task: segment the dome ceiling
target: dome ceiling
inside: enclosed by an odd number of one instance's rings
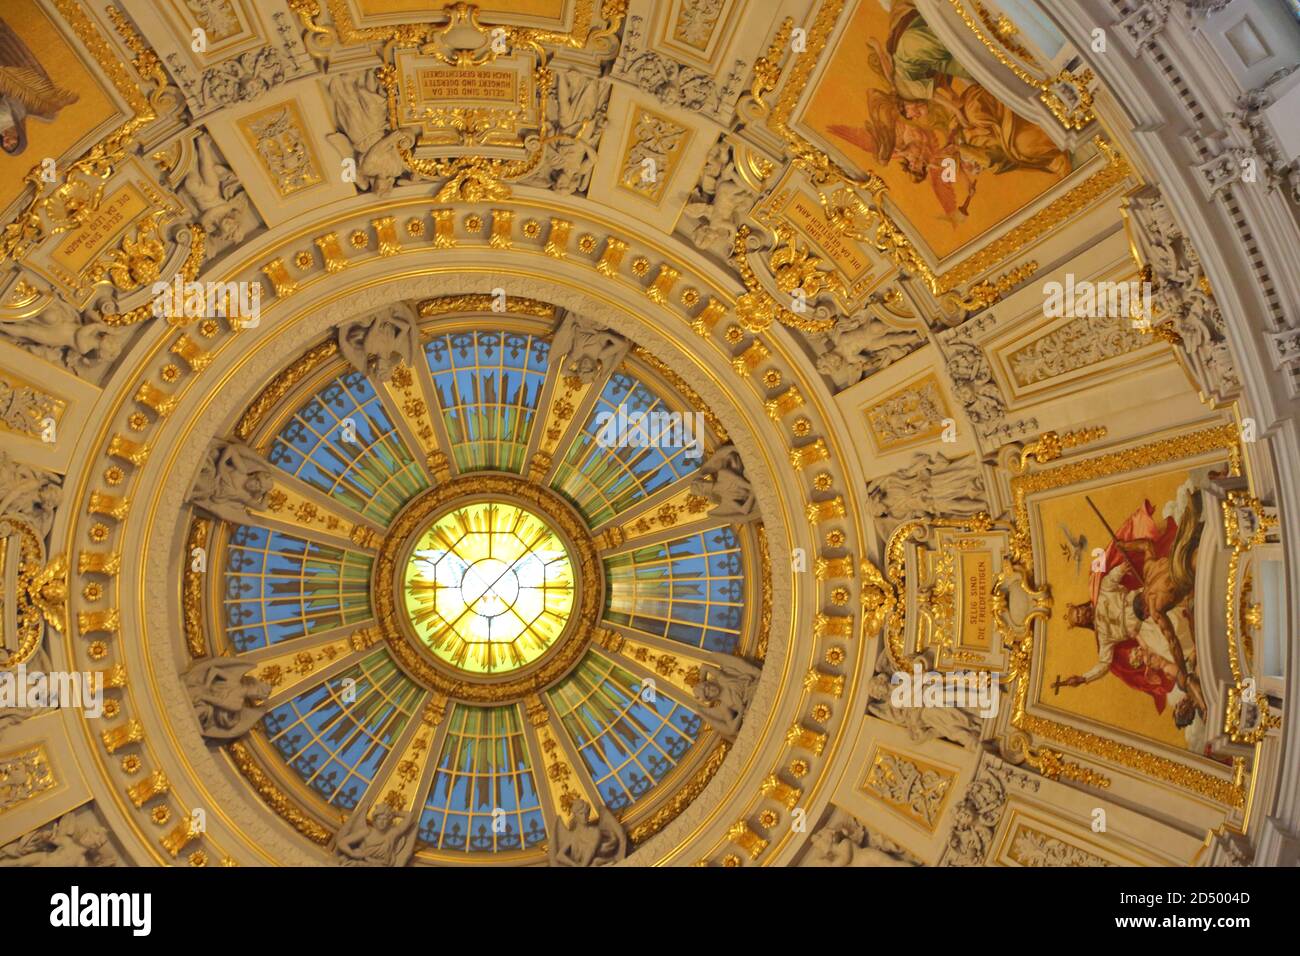
[[[0,562],[7,580],[0,631],[0,865],[1189,865],[1285,861],[1296,847],[1287,541],[1294,505],[1296,167],[1273,132],[1300,59],[1300,24],[1240,0],[1227,12],[1187,2],[1156,24],[1105,5],[957,0],[501,0],[431,7],[397,0],[205,0],[194,2],[11,0],[0,22],[0,345]],[[1188,50],[1223,61],[1245,104],[1232,115],[1157,77]],[[1249,64],[1217,41],[1239,22],[1278,39]],[[31,673],[63,684],[56,705],[27,693]],[[1185,142],[1152,116],[1200,116]]]
[[[763,611],[771,615],[770,565],[755,521],[716,516],[708,474],[727,468],[737,483],[747,482],[733,450],[680,390],[680,379],[648,364],[611,332],[592,338],[578,320],[565,319],[558,333],[540,317],[463,316],[422,320],[415,309],[398,306],[365,318],[364,328],[401,327],[397,341],[414,349],[382,379],[364,351],[351,352],[346,335],[307,350],[244,408],[236,428],[248,441],[219,441],[192,497],[203,503],[188,531],[220,573],[190,568],[181,587],[200,596],[200,617],[187,621],[190,647],[204,649],[186,669],[186,682],[211,693],[200,719],[209,740],[240,739],[230,754],[247,776],[267,774],[315,820],[296,824],[307,837],[323,837],[338,812],[386,806],[414,824],[421,860],[515,851],[514,860],[542,859],[556,806],[569,813],[576,799],[620,815],[635,845],[657,832],[712,775],[735,735],[762,665]],[[675,426],[658,441],[615,443],[604,432],[623,413]],[[590,344],[562,361],[550,361],[554,336]],[[222,689],[248,674],[255,711]],[[549,468],[535,457],[543,439],[554,449]],[[555,397],[581,391],[585,399],[561,409]]]

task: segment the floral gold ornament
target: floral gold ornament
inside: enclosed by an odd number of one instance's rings
[[[65,555],[56,555],[47,560],[42,537],[31,523],[18,515],[0,516],[0,567],[14,570],[11,614],[15,629],[13,633],[3,634],[1,668],[12,669],[30,660],[39,648],[47,625],[60,633],[68,632],[68,565]],[[0,628],[7,629],[8,623],[0,622]]]

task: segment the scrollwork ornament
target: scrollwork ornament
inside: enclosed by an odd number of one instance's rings
[[[41,534],[31,523],[16,515],[10,514],[0,517],[0,553],[9,548],[18,548],[17,571],[13,596],[17,625],[11,652],[0,658],[0,668],[11,669],[30,660],[39,651],[46,625],[66,634],[68,627],[68,566],[66,556],[59,554],[47,560]]]

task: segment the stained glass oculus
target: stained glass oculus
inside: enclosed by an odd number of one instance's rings
[[[501,501],[483,501],[461,505],[437,518],[419,537],[406,563],[402,587],[406,609],[418,637],[438,659],[456,669],[472,674],[498,675],[520,670],[540,659],[562,637],[575,601],[572,561],[562,539],[544,519],[518,505]]]

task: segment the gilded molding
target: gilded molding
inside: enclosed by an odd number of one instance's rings
[[[235,740],[224,748],[236,767],[268,806],[302,835],[318,845],[325,846],[333,838],[333,833],[305,814],[259,765],[247,745]]]

